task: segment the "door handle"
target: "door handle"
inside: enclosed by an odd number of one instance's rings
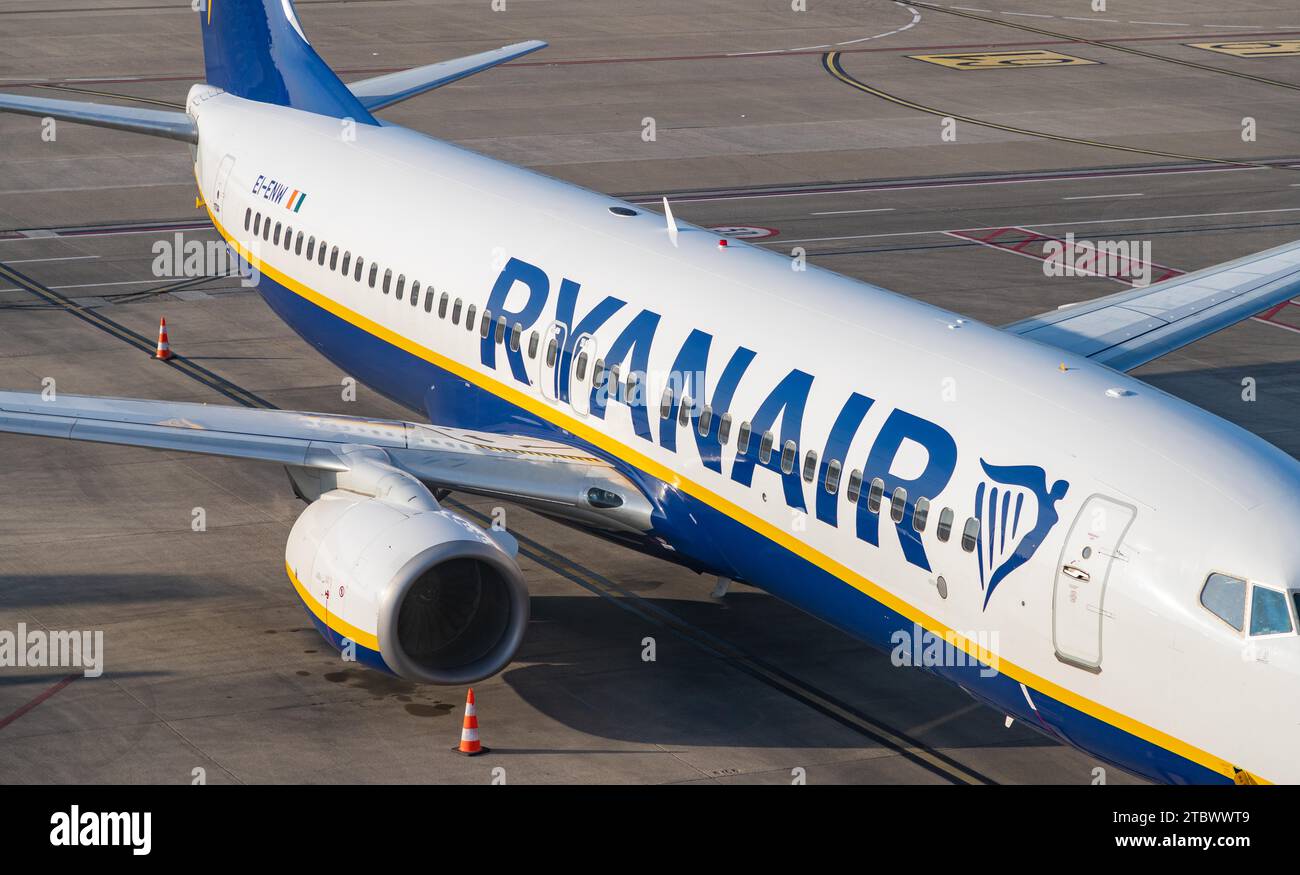
[[[1083,582],[1090,581],[1090,573],[1075,566],[1067,564],[1061,570],[1070,577]]]

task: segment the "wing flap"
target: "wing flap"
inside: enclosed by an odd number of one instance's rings
[[[0,94],[0,111],[55,119],[149,135],[197,144],[199,131],[193,121],[186,113],[160,110],[8,94]]]
[[[1129,370],[1300,295],[1300,240],[1237,260],[1171,279],[1145,288],[1135,288],[1081,304],[1069,306],[1006,326],[1007,331],[1072,352],[1124,371]]]
[[[548,43],[538,40],[531,40],[510,45],[497,49],[358,81],[348,85],[349,90],[358,98],[368,111],[378,110],[518,58],[546,47]]]

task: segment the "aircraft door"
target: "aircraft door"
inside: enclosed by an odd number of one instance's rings
[[[595,375],[596,341],[591,335],[583,335],[577,342],[574,349],[570,368],[569,395],[571,406],[580,415],[585,416],[589,413],[592,388]]]
[[[235,156],[229,154],[224,157],[217,170],[212,195],[210,202],[213,213],[219,218],[221,217],[222,205],[235,161]]]
[[[1102,495],[1093,495],[1085,503],[1069,530],[1056,570],[1053,600],[1053,642],[1058,660],[1091,672],[1101,672],[1105,592],[1109,581],[1122,572],[1127,560],[1122,553],[1122,541],[1135,516],[1134,507]]]
[[[538,382],[544,397],[553,401],[558,399],[558,373],[559,361],[566,335],[566,327],[559,322],[551,324],[542,337],[538,358]]]

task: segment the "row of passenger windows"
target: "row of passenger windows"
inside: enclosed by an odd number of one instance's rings
[[[834,459],[827,461],[819,474],[819,453],[811,448],[804,453],[800,474],[805,483],[812,483],[820,477],[820,486],[829,494],[838,494],[843,474],[842,461]],[[849,474],[845,494],[849,502],[856,505],[864,497],[870,513],[879,513],[886,502],[885,484],[882,478],[874,478],[863,493],[863,471],[854,468]],[[906,488],[900,486],[894,489],[887,501],[890,518],[896,523],[903,522],[909,498]],[[779,469],[787,475],[793,472],[799,456],[797,443],[793,439],[785,441],[780,449]],[[912,526],[916,532],[923,533],[927,529],[932,505],[928,498],[918,497],[915,501]],[[965,551],[972,552],[978,544],[981,520],[970,516],[963,525],[961,543]],[[938,541],[947,542],[951,538],[955,516],[953,509],[945,507],[939,512],[935,532]],[[769,464],[775,449],[775,434],[765,430],[758,440],[758,460],[764,465]],[[736,431],[736,447],[739,454],[748,453],[753,439],[752,425],[747,421],[742,421]],[[717,440],[722,445],[728,445],[734,422],[731,413],[724,413],[718,419]],[[699,408],[697,431],[702,436],[710,435],[714,414],[708,404]],[[678,406],[678,424],[684,427],[689,423],[693,409],[691,399],[683,393]],[[660,417],[666,420],[673,414],[674,391],[672,386],[666,388],[660,403]]]
[[[1250,589],[1249,610],[1249,633],[1253,636],[1287,634],[1295,629],[1286,592],[1257,584],[1248,584],[1246,580],[1219,573],[1212,573],[1207,579],[1201,594],[1201,604],[1240,633],[1246,629],[1247,603],[1247,589]],[[1300,591],[1291,591],[1291,595],[1297,614],[1300,619]]]
[[[420,305],[421,283],[399,274],[394,281],[392,270],[384,270],[381,279],[378,264],[363,259],[294,229],[247,209],[244,228],[255,236],[344,275],[402,300],[405,294],[413,307]],[[494,333],[497,344],[508,340],[511,351],[520,351],[524,329],[518,321],[510,327],[504,315],[495,320],[486,308],[479,317],[475,304],[465,307],[463,301],[427,287],[423,291],[424,312],[433,312],[436,297],[438,318],[447,318],[449,307],[452,325],[460,325],[463,312],[467,330],[476,329],[483,339]],[[591,365],[593,389],[604,389],[621,401],[636,397],[642,380],[638,372],[630,372],[624,379],[617,364],[607,370],[601,358],[592,361],[588,351],[581,350],[574,361],[574,378],[583,385]],[[856,505],[864,496],[870,513],[879,513],[885,500],[883,479],[874,478],[863,493],[863,472],[854,468],[847,479],[846,498]],[[842,462],[833,459],[825,466],[820,485],[829,495],[838,493],[842,476]],[[897,523],[904,520],[909,497],[905,488],[897,487],[888,498],[890,518]],[[912,526],[919,534],[927,529],[931,508],[929,499],[920,496],[915,502]],[[961,547],[971,553],[978,543],[980,520],[970,516],[962,526]],[[942,508],[934,531],[939,541],[948,542],[952,536],[955,514],[951,508]],[[781,448],[779,466],[784,475],[792,473],[799,453],[796,442],[788,439]],[[775,435],[769,430],[758,436],[758,460],[767,466],[775,450]],[[743,420],[735,430],[737,453],[748,454],[753,437],[751,423]],[[801,477],[810,484],[818,475],[818,452],[809,449],[803,457]],[[716,438],[723,447],[729,443],[735,424],[731,413],[719,415]],[[709,436],[716,415],[707,403],[699,409],[697,428],[700,436]],[[553,336],[546,342],[545,361],[548,368],[555,366],[559,351],[559,340]],[[688,425],[693,408],[689,396],[681,395],[678,418],[680,426]],[[674,392],[670,385],[660,401],[660,416],[665,419],[672,415]],[[537,359],[542,335],[533,329],[527,342],[527,358]]]

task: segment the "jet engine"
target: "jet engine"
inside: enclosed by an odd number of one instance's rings
[[[508,665],[521,643],[529,613],[529,596],[514,558],[515,541],[505,532],[486,532],[469,521],[442,508],[421,482],[379,458],[356,456],[351,470],[336,473],[331,484],[340,487],[321,492],[294,524],[286,550],[286,570],[324,637],[346,654],[350,648],[358,661],[414,681],[439,684],[466,684],[491,676]]]

